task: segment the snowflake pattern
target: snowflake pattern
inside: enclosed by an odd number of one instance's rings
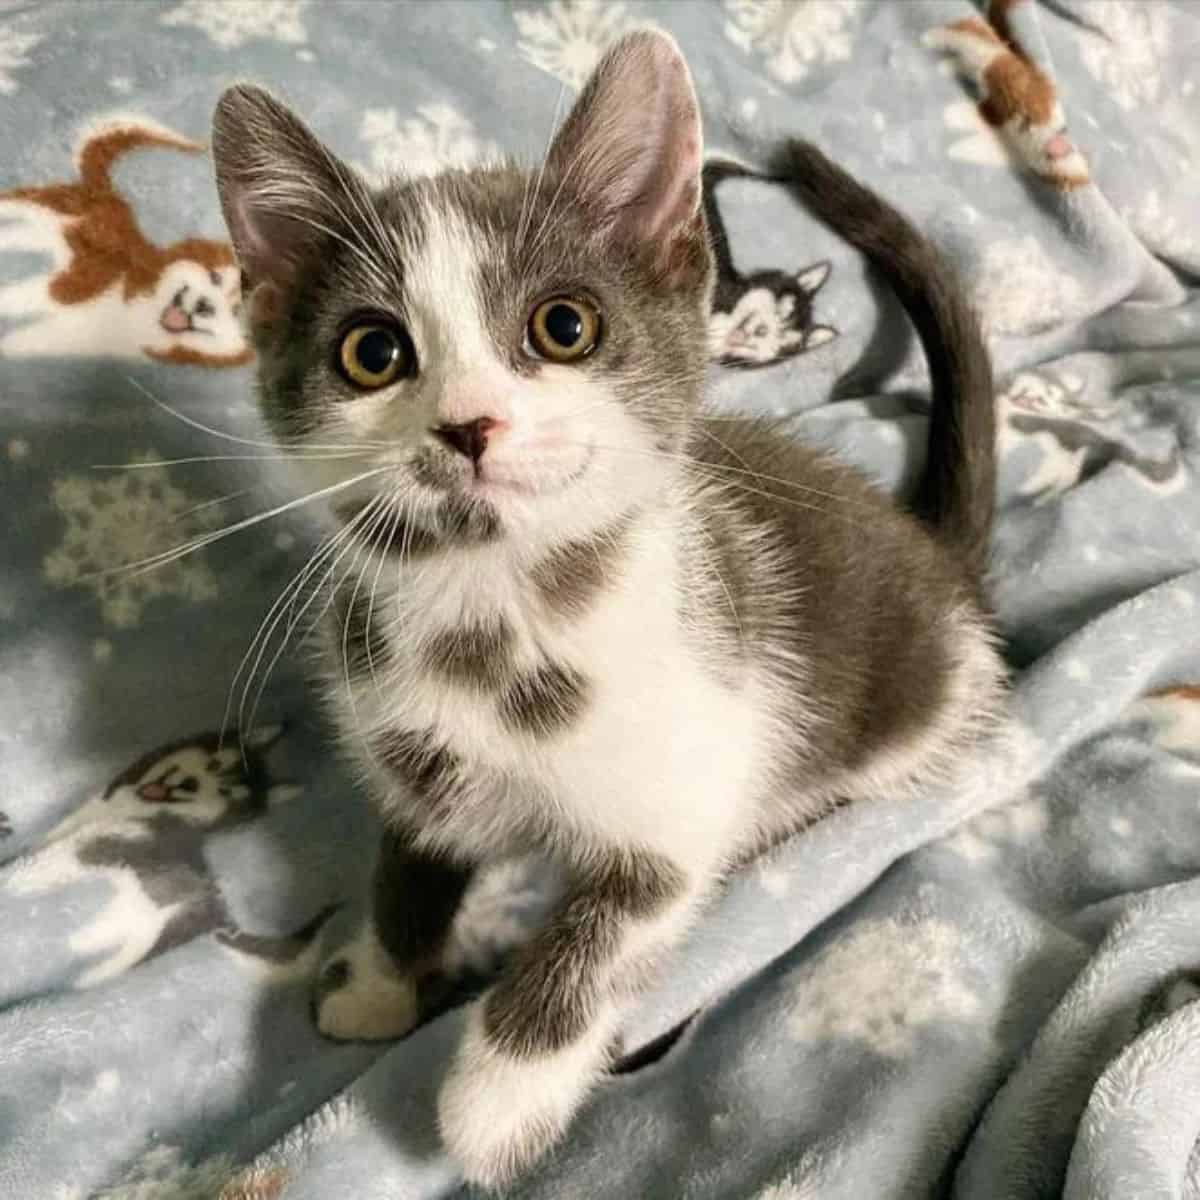
[[[994,862],[1005,844],[1024,844],[1045,833],[1049,826],[1049,818],[1045,802],[1037,796],[1028,796],[1011,803],[986,811],[943,842],[946,847],[970,863]]]
[[[292,45],[301,45],[307,42],[307,31],[302,19],[302,11],[308,0],[184,0],[160,18],[162,24],[172,26],[191,26],[201,31],[216,45],[224,49],[234,49],[256,39],[269,39]]]
[[[1170,43],[1169,6],[1161,4],[1114,3],[1110,0],[1087,0],[1079,9],[1077,35],[1081,59],[1092,76],[1107,88],[1117,104],[1128,111],[1157,100],[1162,86],[1161,65],[1168,55]]]
[[[395,108],[367,109],[363,115],[358,134],[370,146],[370,165],[378,174],[401,173],[410,177],[432,174],[440,168],[469,166],[483,159],[499,157],[500,149],[496,143],[479,139],[471,122],[451,105],[443,103],[420,105],[415,116],[401,122]]]
[[[215,598],[218,586],[200,551],[144,571],[101,573],[170,550],[219,520],[211,507],[197,509],[189,495],[171,484],[163,467],[124,470],[110,478],[73,475],[60,478],[53,485],[53,503],[67,524],[61,544],[47,555],[42,566],[47,581],[60,587],[84,586],[97,596],[105,622],[121,629],[138,626],[144,605],[156,597],[173,596],[195,603]],[[154,462],[159,457],[150,450],[137,461]]]
[[[600,0],[552,0],[546,8],[514,10],[513,16],[519,33],[518,50],[528,62],[574,88],[581,87],[609,42],[635,25],[646,25],[630,16],[624,3],[601,4]]]
[[[853,0],[725,0],[726,13],[725,35],[736,45],[748,52],[755,52],[763,57],[767,73],[779,83],[791,84],[804,79],[816,65],[844,61],[850,58],[859,5]]]
[[[1078,315],[1084,303],[1083,288],[1078,280],[1059,270],[1048,260],[1036,236],[1026,235],[1018,239],[993,241],[985,247],[974,286],[974,295],[988,333],[1000,335],[1028,335],[1044,331]]]
[[[795,1002],[787,1028],[797,1042],[814,1042],[838,1039],[858,1041],[885,1058],[898,1059],[913,1053],[916,1030],[947,1021],[968,1021],[980,1014],[980,999],[958,978],[960,932],[950,923],[932,918],[915,923],[889,918],[863,922],[794,974]]]
[[[11,73],[30,64],[29,52],[42,41],[42,37],[36,34],[25,32],[11,25],[0,26],[0,94],[11,95],[17,92],[18,85]]]

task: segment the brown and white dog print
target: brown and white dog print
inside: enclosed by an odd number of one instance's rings
[[[192,237],[159,247],[143,234],[129,201],[117,191],[110,173],[118,157],[142,148],[167,148],[188,153],[202,153],[204,146],[145,120],[123,120],[94,127],[82,138],[75,155],[76,181],[0,191],[0,252],[46,255],[50,266],[41,272],[0,287],[0,357],[95,356],[150,359],[168,363],[220,367],[243,365],[253,357],[240,328],[240,278],[227,243]]]
[[[925,36],[926,45],[952,53],[960,72],[972,82],[979,94],[978,110],[984,121],[999,134],[1010,153],[1038,177],[1065,192],[1090,183],[1087,161],[1068,135],[1065,117],[1052,79],[1037,64],[1015,34],[1009,17],[1029,0],[991,0],[987,21],[973,16],[930,31]]]

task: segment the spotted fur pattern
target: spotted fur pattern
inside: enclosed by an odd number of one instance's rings
[[[338,1038],[399,1036],[419,1020],[422,982],[435,971],[465,878],[484,860],[537,848],[558,858],[570,880],[559,909],[475,1006],[438,1104],[442,1135],[472,1181],[503,1185],[557,1140],[611,1055],[625,1001],[648,982],[730,866],[847,800],[899,793],[949,775],[996,724],[1002,679],[979,594],[993,478],[990,376],[978,331],[947,269],[904,219],[809,148],[792,143],[783,174],[821,180],[811,206],[893,277],[930,356],[935,386],[929,469],[909,515],[838,461],[791,443],[760,423],[706,418],[702,400],[714,272],[700,192],[699,114],[685,64],[668,36],[639,32],[608,52],[536,172],[500,165],[368,188],[267,94],[243,86],[224,95],[213,141],[224,211],[250,286],[248,303],[265,415],[288,445],[359,445],[359,461],[302,461],[315,485],[344,489],[331,536],[358,547],[358,559],[331,573],[340,592],[323,657],[326,695],[344,750],[389,823],[376,871],[372,916],[326,967],[316,996],[319,1027]],[[341,334],[362,315],[406,327],[418,367],[379,391],[355,391],[335,368]],[[588,298],[603,332],[591,352],[566,366],[532,353],[525,328],[538,302],[556,294]],[[485,448],[470,459],[433,432],[436,426],[488,421]],[[825,191],[853,216],[827,212]]]

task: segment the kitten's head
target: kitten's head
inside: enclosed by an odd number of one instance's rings
[[[530,537],[606,520],[655,494],[665,475],[660,455],[678,449],[700,400],[712,266],[700,203],[701,134],[698,109],[687,68],[670,37],[643,31],[623,38],[606,53],[538,169],[526,172],[505,164],[370,187],[328,151],[283,107],[260,90],[237,86],[222,97],[215,116],[213,145],[223,209],[248,285],[248,318],[260,361],[260,395],[266,418],[314,483],[333,487],[370,468],[379,472],[345,495],[359,513],[369,504],[378,536],[404,539]],[[327,447],[357,447],[361,457],[333,460]]]
[[[103,820],[146,819],[162,814],[204,830],[243,822],[263,813],[272,800],[287,798],[294,790],[291,785],[270,783],[263,754],[281,736],[281,726],[268,726],[247,734],[240,747],[235,736],[230,745],[222,745],[219,733],[200,734],[150,752],[118,775],[103,793]]]

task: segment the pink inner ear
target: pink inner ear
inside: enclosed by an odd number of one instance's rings
[[[607,51],[558,136],[550,154],[551,164],[573,179],[583,200],[593,208],[601,226],[635,241],[672,240],[674,232],[694,219],[700,204],[701,137],[699,112],[687,67],[673,40],[664,34],[644,30],[622,38]]]

